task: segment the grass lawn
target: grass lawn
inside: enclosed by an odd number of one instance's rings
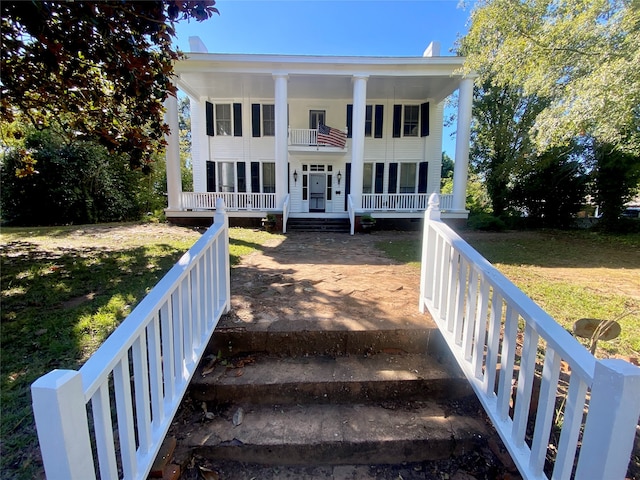
[[[612,236],[583,231],[547,231],[492,233],[466,231],[461,234],[469,243],[557,321],[571,331],[574,322],[581,318],[614,319],[625,315],[619,322],[622,328],[621,335],[616,340],[598,343],[597,357],[620,355],[624,357],[640,357],[640,235]],[[420,254],[420,240],[378,244],[392,258],[419,266]]]
[[[200,233],[192,229],[153,224],[110,225],[34,228],[3,228],[0,238],[1,299],[2,303],[0,336],[1,354],[0,372],[1,440],[0,479],[31,479],[43,477],[31,407],[30,386],[37,378],[53,369],[78,369],[144,296],[199,237]],[[232,263],[237,263],[240,257],[274,238],[271,234],[244,229],[231,229],[230,254]]]

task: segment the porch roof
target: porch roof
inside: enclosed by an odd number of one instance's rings
[[[353,94],[352,77],[357,76],[367,76],[367,99],[395,99],[440,102],[457,89],[463,76],[461,71],[465,57],[353,57],[231,54],[190,53],[175,64],[178,86],[189,95],[196,98],[241,98],[248,93],[255,98],[269,99],[274,97],[274,74],[288,74],[288,98],[309,98],[350,99]],[[211,75],[215,75],[215,81],[211,81]]]

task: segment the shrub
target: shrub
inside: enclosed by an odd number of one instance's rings
[[[467,222],[467,226],[472,229],[486,231],[495,231],[497,232],[506,230],[506,224],[502,219],[486,213],[477,213],[475,214],[470,214]]]
[[[131,170],[128,159],[120,155],[111,155],[105,147],[89,141],[66,142],[52,131],[37,131],[27,134],[23,148],[15,147],[5,151],[0,172],[2,217],[4,222],[19,225],[47,225],[92,223],[130,220],[140,218],[142,211],[139,199],[141,190],[145,188],[143,172]]]

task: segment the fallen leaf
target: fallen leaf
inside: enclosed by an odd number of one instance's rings
[[[201,374],[203,377],[211,373],[215,370],[215,366],[217,362],[217,358],[214,357],[202,370]]]

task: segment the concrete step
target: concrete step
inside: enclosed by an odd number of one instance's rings
[[[421,354],[382,353],[377,355],[332,357],[326,356],[294,357],[280,357],[260,355],[241,356],[226,360],[220,360],[215,357],[206,359],[195,373],[191,383],[190,394],[195,400],[219,403],[233,402],[239,399],[250,404],[362,403],[425,400],[451,400],[472,395],[472,389],[460,371],[437,361],[432,357]]]
[[[474,449],[486,440],[486,427],[483,421],[475,417],[448,412],[444,406],[433,402],[400,402],[387,402],[383,405],[345,404],[270,405],[234,404],[216,412],[199,424],[191,424],[180,429],[182,450],[217,462],[230,460],[239,462],[272,465],[327,465],[396,464],[444,459]]]

